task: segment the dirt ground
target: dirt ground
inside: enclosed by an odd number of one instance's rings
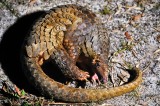
[[[35,106],[52,104],[59,105],[79,105],[120,106],[160,106],[160,1],[158,0],[93,0],[0,0],[0,42],[1,40],[0,49],[0,88],[0,105],[16,105],[28,106],[32,104],[37,105]],[[109,72],[110,80],[109,84],[113,87],[121,85],[128,80],[129,74],[121,68],[128,69],[132,67],[140,68],[143,73],[143,80],[141,85],[135,90],[131,92],[118,97],[117,97],[97,103],[83,104],[75,104],[55,103],[54,101],[45,99],[42,97],[36,97],[40,94],[37,92],[32,92],[36,90],[31,86],[29,84],[20,68],[20,63],[19,59],[20,53],[19,51],[24,37],[31,25],[41,14],[50,9],[59,5],[65,5],[68,4],[75,4],[83,6],[93,11],[103,22],[108,30],[108,34],[110,35],[110,43],[111,43],[109,59],[110,73]]]

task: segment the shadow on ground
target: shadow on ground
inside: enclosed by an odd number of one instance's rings
[[[28,36],[28,32],[29,32],[32,26],[35,22],[41,16],[45,13],[44,11],[41,11],[33,13],[23,16],[17,20],[14,24],[7,29],[3,36],[2,40],[0,44],[0,61],[2,65],[2,69],[3,69],[5,73],[13,83],[21,89],[23,89],[28,92],[34,94],[38,96],[40,96],[36,89],[29,83],[23,72],[21,59],[20,58],[22,45],[26,36]],[[64,83],[67,81],[69,81],[69,79],[66,79],[59,69],[54,63],[54,61],[50,62],[51,61],[45,61],[43,65],[42,66],[43,71],[50,77],[59,82]],[[53,62],[53,64],[51,63]]]
[[[36,91],[28,82],[22,71],[20,57],[20,52],[21,46],[25,37],[30,29],[31,25],[32,26],[36,19],[38,19],[43,13],[44,15],[44,11],[41,11],[33,13],[23,16],[16,21],[13,25],[8,28],[4,34],[0,45],[0,61],[2,65],[2,67],[4,71],[12,82],[17,85],[20,89],[24,89],[30,93],[34,93],[38,94],[38,93],[34,91]]]

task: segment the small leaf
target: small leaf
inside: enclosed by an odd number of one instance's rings
[[[157,40],[160,44],[160,35],[157,36]]]
[[[21,92],[17,86],[15,84],[15,90],[18,95],[21,96]]]
[[[29,3],[30,6],[33,6],[36,2],[37,4],[37,0],[30,0]]]
[[[24,96],[26,93],[23,88],[21,91],[21,96]]]
[[[25,101],[20,105],[23,106],[32,106],[30,105],[29,104],[29,103]]]
[[[140,18],[145,14],[139,14],[132,17],[133,22],[134,21],[136,21],[140,20]]]
[[[126,31],[125,34],[124,34],[127,39],[131,40],[132,38],[132,36],[128,33],[130,32]]]

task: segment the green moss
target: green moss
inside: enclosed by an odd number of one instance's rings
[[[127,42],[123,42],[121,43],[122,49],[124,49],[130,51],[131,51],[134,45],[135,44],[130,43],[130,44]]]
[[[153,7],[157,10],[160,9],[160,3],[158,3]]]
[[[1,2],[3,6],[5,6],[7,10],[8,10],[14,15],[17,17],[19,17],[19,13],[13,8],[11,3],[10,3],[6,0],[2,0]]]
[[[133,51],[132,50],[135,45],[135,44],[131,42],[132,43],[121,41],[121,48],[116,51],[113,55],[118,55],[118,54],[123,52],[127,50],[129,51]]]
[[[103,10],[102,10],[99,12],[103,15],[108,15],[106,14],[110,15],[112,13],[110,9],[106,6],[105,6]]]
[[[22,103],[21,106],[32,106],[27,102],[26,101]]]

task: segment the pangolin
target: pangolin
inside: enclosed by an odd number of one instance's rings
[[[64,5],[56,7],[48,11],[36,21],[29,32],[28,37],[27,35],[22,48],[22,65],[26,76],[29,81],[38,89],[40,93],[46,97],[54,98],[54,99],[67,102],[91,102],[103,100],[118,96],[131,91],[135,89],[140,83],[142,79],[142,72],[136,68],[132,70],[136,73],[135,79],[131,82],[127,84],[120,86],[112,88],[95,89],[91,88],[87,89],[83,88],[78,88],[70,87],[66,85],[56,81],[48,76],[43,70],[41,66],[42,66],[44,61],[48,60],[55,61],[55,64],[59,67],[60,71],[64,74],[64,76],[73,80],[82,80],[80,81],[86,80],[91,77],[95,80],[99,80],[103,83],[107,83],[108,64],[107,66],[108,61],[109,43],[109,37],[106,29],[104,25],[101,20],[97,18],[95,14],[89,10],[81,6],[71,4],[69,5]],[[84,70],[88,68],[92,71],[92,76],[88,71]],[[98,79],[93,76],[98,75]],[[79,63],[79,67],[75,64]]]

